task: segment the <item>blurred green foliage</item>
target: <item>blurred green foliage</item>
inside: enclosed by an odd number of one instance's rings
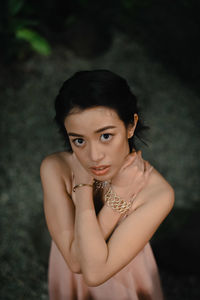
[[[45,38],[40,35],[38,28],[40,24],[39,20],[34,14],[34,8],[29,1],[21,0],[9,0],[7,1],[2,1],[1,6],[0,30],[1,46],[1,57],[5,62],[9,62],[15,60],[26,58],[29,53],[31,49],[41,54],[46,55],[50,54],[51,48],[49,44]],[[37,28],[34,31],[33,28]]]
[[[36,32],[27,28],[18,28],[20,29],[16,30],[16,38],[21,39],[28,42],[32,48],[34,50],[39,53],[44,55],[48,55],[51,53],[51,49],[47,41]]]
[[[9,63],[18,60],[26,59],[31,52],[31,50],[44,55],[49,55],[51,52],[51,48],[50,44],[57,42],[63,39],[62,33],[67,31],[70,26],[83,20],[92,24],[99,23],[99,27],[106,33],[114,24],[114,27],[121,22],[124,23],[126,18],[130,16],[134,17],[134,13],[140,8],[148,7],[154,1],[140,0],[111,0],[113,1],[99,0],[95,1],[91,0],[72,0],[68,1],[62,0],[45,0],[41,1],[35,0],[1,0],[1,7],[0,30],[1,48],[0,52],[2,61]]]
[[[70,48],[78,55],[84,56],[85,53],[92,56],[97,55],[106,50],[110,44],[112,33],[119,30],[124,32],[136,41],[143,43],[148,52],[155,57],[156,60],[160,60],[192,83],[199,81],[199,70],[200,62],[199,57],[200,47],[198,41],[200,26],[199,18],[200,2],[195,0],[176,0],[172,2],[168,1],[152,0],[64,0],[2,0],[0,6],[0,39],[1,43],[0,56],[0,60],[9,63],[28,58],[32,51],[45,55],[49,55],[54,45],[59,43],[65,45]]]

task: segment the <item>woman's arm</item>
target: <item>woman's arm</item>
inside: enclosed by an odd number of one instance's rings
[[[141,155],[141,151],[138,151],[138,153],[134,152],[131,155],[131,160],[127,160],[124,164],[122,169],[131,163],[134,164],[134,172],[132,172],[134,176],[133,181],[131,178],[131,193],[125,198],[129,199],[132,198],[131,194],[137,195],[144,186],[146,183],[152,168],[151,167],[148,162],[147,162],[143,160]],[[97,217],[97,218],[105,240],[107,240],[107,239],[113,231],[117,224],[121,216],[119,213],[104,205]],[[122,194],[124,195],[124,187],[122,190]],[[138,200],[136,199],[138,198],[134,199],[134,203]],[[122,179],[120,177],[120,185],[121,183]],[[115,178],[114,183],[117,182]]]
[[[89,187],[84,187],[76,190],[76,211],[72,200],[66,191],[66,187],[63,179],[61,175],[61,164],[55,156],[49,156],[41,163],[41,177],[44,194],[44,206],[46,219],[50,234],[55,242],[68,265],[73,272],[80,273],[81,270],[86,281],[90,285],[99,285],[116,273],[134,257],[143,245],[148,240],[170,210],[173,204],[173,190],[164,184],[158,182],[160,188],[160,192],[153,187],[148,199],[149,208],[155,206],[154,215],[149,211],[150,218],[153,224],[146,222],[145,211],[145,204],[140,207],[132,214],[115,230],[107,244],[102,230],[106,231],[104,225],[101,227],[96,217],[94,207],[92,196],[92,189]],[[139,235],[141,228],[144,235],[146,231],[146,238],[141,245],[134,238],[134,233]],[[108,228],[112,231],[115,226],[116,219],[110,219]],[[141,220],[136,217],[136,211],[141,212]],[[107,207],[107,208],[113,216],[117,214]],[[130,221],[139,223],[132,227]],[[118,253],[121,248],[122,254]],[[158,212],[159,206],[160,203],[160,212]],[[142,196],[143,190],[139,196]],[[122,241],[126,238],[125,242]],[[133,243],[132,247],[130,243]]]
[[[98,223],[103,235],[105,241],[107,240],[115,228],[121,216],[120,215],[120,214],[112,210],[111,208],[104,204],[97,217]]]
[[[149,176],[149,167],[147,167],[145,171],[145,165],[141,155],[141,151],[137,151],[139,153],[133,152],[128,159],[124,163],[123,168],[124,168],[131,163],[130,162],[134,164],[134,180],[131,181],[131,193],[136,194],[138,194],[142,187],[146,184],[146,180]],[[114,211],[104,204],[97,217],[98,223],[100,227],[105,241],[106,241],[111,234],[115,228],[121,216],[120,214],[115,211]],[[78,164],[77,169],[81,171],[82,168],[80,164]],[[129,194],[128,198],[128,200],[130,196]],[[84,182],[87,182],[87,178],[86,181]],[[134,201],[135,202],[136,198]]]
[[[66,186],[62,176],[61,163],[60,158],[53,154],[47,157],[42,161],[40,169],[40,173],[43,190],[44,206],[44,211],[46,220],[50,235],[56,244],[65,260],[72,272],[80,273],[80,265],[77,256],[77,251],[76,243],[74,240],[74,227],[75,211],[75,207],[72,200],[66,190]]]
[[[129,263],[145,245],[150,239],[158,227],[170,211],[172,208],[174,201],[174,192],[170,185],[154,170],[154,175],[150,176],[154,182],[148,190],[148,199],[144,191],[141,191],[140,196],[147,199],[132,213],[116,229],[109,240],[108,244],[106,244],[96,218],[93,205],[91,189],[87,187],[77,190],[76,195],[77,200],[76,202],[75,235],[77,236],[78,252],[78,256],[84,278],[87,284],[91,286],[98,286],[107,280]]]
[[[57,155],[53,154],[48,156],[41,162],[40,173],[43,190],[44,200],[44,208],[45,216],[49,232],[52,238],[56,244],[65,260],[72,272],[81,273],[80,265],[78,260],[77,251],[77,241],[74,234],[75,210],[74,204],[70,196],[66,190],[66,185],[63,179],[62,174],[63,172],[61,167],[63,163]],[[103,238],[106,240],[115,227],[120,216],[104,205],[98,215],[98,223],[103,235]]]

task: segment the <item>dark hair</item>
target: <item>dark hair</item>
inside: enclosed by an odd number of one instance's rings
[[[134,113],[138,113],[139,119],[133,137],[129,139],[130,152],[134,148],[136,148],[135,141],[135,136],[146,145],[146,143],[141,136],[141,132],[149,127],[144,125],[139,114],[136,97],[131,91],[125,79],[108,70],[94,70],[92,71],[81,71],[77,72],[71,77],[64,82],[55,100],[55,107],[56,113],[55,120],[59,128],[60,133],[64,138],[67,147],[67,151],[72,152],[72,150],[68,136],[68,135],[64,126],[64,120],[72,109],[75,108],[82,110],[93,107],[102,106],[114,109],[117,113],[119,117],[124,123],[126,127],[135,121],[133,120]]]

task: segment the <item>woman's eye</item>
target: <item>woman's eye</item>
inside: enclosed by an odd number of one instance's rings
[[[109,141],[112,137],[114,135],[107,133],[101,135],[101,140],[104,141]]]
[[[81,138],[77,138],[73,140],[73,142],[76,146],[80,146],[84,145],[85,141]]]

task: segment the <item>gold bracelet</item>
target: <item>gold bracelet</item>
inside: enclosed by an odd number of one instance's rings
[[[105,201],[106,205],[110,207],[114,210],[120,213],[120,214],[124,214],[125,213],[131,208],[133,201],[135,197],[134,197],[129,201],[128,202],[124,200],[120,197],[113,191],[112,192],[112,188],[110,187],[105,195]]]
[[[76,188],[83,187],[84,186],[88,186],[93,188],[93,185],[87,184],[77,184],[79,185],[75,185],[73,188],[73,192],[75,192]]]

